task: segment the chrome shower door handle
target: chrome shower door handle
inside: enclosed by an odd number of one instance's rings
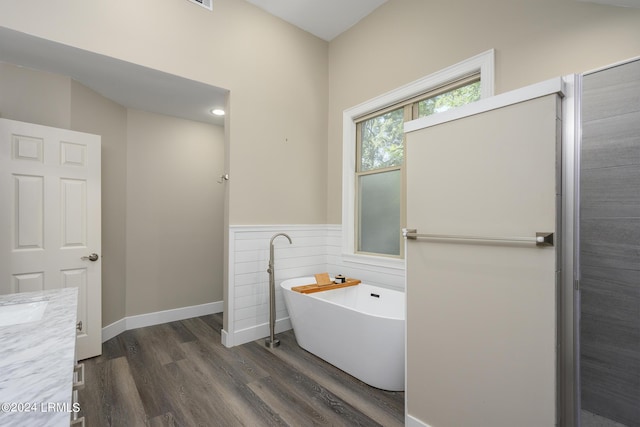
[[[82,256],[81,259],[84,260],[88,260],[94,262],[98,260],[99,259],[99,255],[95,253],[93,253],[88,256]]]

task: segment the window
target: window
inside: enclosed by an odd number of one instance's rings
[[[403,205],[404,195],[404,122],[445,111],[480,99],[480,75],[474,75],[469,77],[393,107],[388,111],[371,115],[356,121],[356,188],[357,199],[356,208],[356,252],[398,257],[402,257],[401,230],[405,224]]]
[[[412,83],[361,105],[345,111],[343,117],[344,134],[343,139],[343,253],[347,261],[352,261],[403,268],[403,246],[401,228],[405,227],[404,218],[404,122],[445,111],[493,95],[493,49],[461,63]]]

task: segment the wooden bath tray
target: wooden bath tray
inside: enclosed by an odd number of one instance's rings
[[[356,285],[362,282],[357,279],[348,278],[344,283],[338,283],[318,284],[318,283],[306,285],[292,287],[291,290],[305,294],[306,294],[329,290],[342,288]]]

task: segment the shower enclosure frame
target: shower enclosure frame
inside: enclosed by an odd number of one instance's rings
[[[582,77],[579,73],[562,77],[565,84],[565,97],[562,103],[562,147],[558,154],[561,158],[560,165],[561,185],[558,196],[561,207],[558,222],[562,228],[558,265],[562,268],[559,273],[561,286],[558,290],[558,318],[559,322],[558,339],[559,352],[558,363],[558,401],[559,425],[574,426],[578,427],[580,420],[579,347],[579,321],[580,311],[579,278],[579,196],[581,129],[580,113],[581,109]]]

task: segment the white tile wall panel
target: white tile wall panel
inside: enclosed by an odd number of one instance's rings
[[[276,333],[286,330],[291,328],[282,293],[277,285],[284,280],[295,277],[312,276],[317,273],[328,272],[332,275],[339,273],[358,278],[368,283],[398,289],[404,289],[404,271],[400,270],[346,262],[342,258],[342,230],[340,225],[283,225],[231,226],[229,230],[229,253],[228,324],[229,331],[225,331],[225,345],[233,346],[268,336],[269,277],[267,272],[270,240],[274,234],[284,232],[290,236],[293,242],[290,246],[285,237],[279,237],[274,241],[275,251],[276,316]]]

